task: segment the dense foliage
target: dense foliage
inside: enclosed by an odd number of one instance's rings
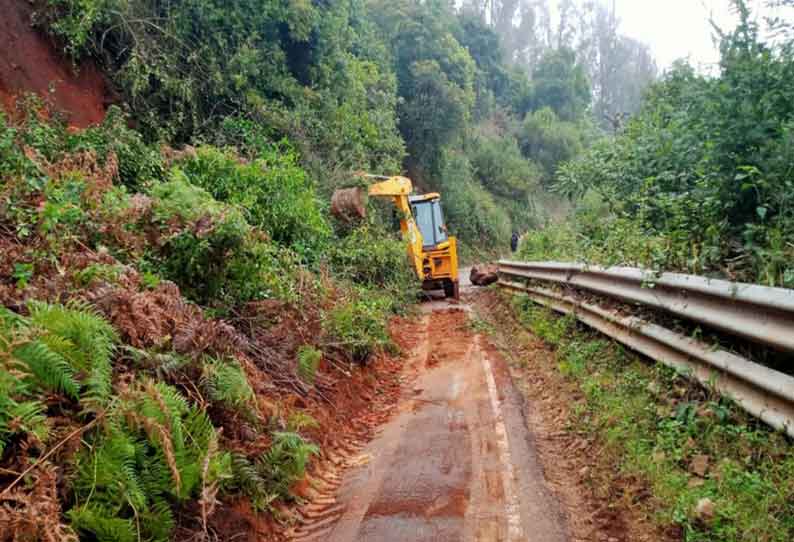
[[[544,180],[554,174],[559,163],[581,151],[590,122],[591,67],[584,63],[592,56],[572,38],[538,48],[536,63],[514,62],[504,32],[480,13],[444,0],[420,1],[347,0],[343,2],[221,2],[217,0],[183,0],[168,3],[118,0],[57,0],[41,5],[34,19],[64,42],[75,62],[90,55],[105,69],[120,92],[145,141],[200,147],[187,172],[204,188],[203,171],[213,175],[224,167],[230,184],[210,190],[215,198],[241,205],[278,196],[276,187],[326,194],[347,181],[354,170],[393,175],[405,169],[422,190],[444,189],[451,229],[467,243],[494,251],[507,243],[511,231],[536,225],[542,213],[538,170]],[[302,257],[312,258],[329,233],[307,207],[290,217],[276,204],[249,218],[280,242],[285,239]],[[236,146],[252,164],[231,165],[201,146]],[[280,224],[291,227],[297,216],[305,216],[304,230],[287,240]],[[470,228],[462,218],[474,207],[480,224]],[[152,165],[144,157],[124,179]],[[470,159],[470,149],[479,149],[484,140],[487,148]],[[140,139],[123,143],[140,151]],[[150,171],[161,179],[163,171]]]
[[[556,188],[578,200],[578,211],[571,223],[533,233],[523,247],[525,257],[583,259],[603,263],[632,263],[658,268],[722,274],[728,277],[774,285],[794,286],[793,248],[790,242],[794,233],[792,159],[792,128],[794,121],[794,57],[791,40],[772,45],[761,40],[761,30],[743,3],[735,3],[742,22],[734,31],[722,35],[720,73],[713,77],[698,74],[686,64],[679,63],[649,92],[641,110],[614,139],[605,139],[580,158],[567,164],[559,173]]]

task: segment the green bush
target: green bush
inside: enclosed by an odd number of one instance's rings
[[[188,297],[200,303],[220,307],[226,304],[236,305],[248,301],[275,297],[288,300],[293,298],[292,279],[297,269],[297,263],[293,253],[266,241],[260,232],[251,227],[235,207],[218,202],[204,189],[188,183],[184,174],[176,168],[172,173],[172,180],[153,186],[151,193],[154,198],[153,213],[156,220],[166,229],[175,220],[190,226],[169,237],[160,249],[150,254],[153,266],[167,278],[176,282]]]
[[[505,210],[498,206],[493,196],[474,180],[470,161],[459,152],[446,151],[443,157],[441,176],[443,180],[443,205],[449,230],[463,241],[481,247],[493,248],[506,246],[509,242],[511,233],[511,221]]]
[[[53,237],[57,236],[59,240],[76,236],[79,232],[80,227],[84,225],[87,219],[83,203],[83,196],[86,189],[86,183],[78,173],[72,173],[57,181],[51,180],[46,183],[42,195],[44,199],[44,203],[39,213],[39,230],[45,237]]]
[[[309,257],[316,256],[325,244],[330,233],[330,229],[323,216],[313,188],[305,172],[298,164],[296,154],[283,144],[278,146],[259,147],[256,161],[249,163],[241,163],[239,158],[231,152],[207,146],[197,149],[195,157],[186,159],[180,164],[190,182],[208,191],[216,200],[237,206],[245,212],[249,222],[268,233],[275,242],[290,247],[302,256]]]
[[[362,295],[358,299],[342,302],[323,315],[323,327],[329,346],[346,352],[354,361],[363,363],[374,353],[392,345],[387,329],[387,317],[388,301],[377,298],[364,299]]]
[[[391,299],[391,312],[399,312],[415,300],[418,293],[418,282],[407,256],[407,249],[404,241],[395,239],[393,234],[374,224],[367,224],[357,228],[331,246],[329,252],[331,268],[337,276],[350,280],[356,284],[371,289],[373,293]]]
[[[101,125],[68,135],[67,142],[69,152],[94,151],[102,163],[111,155],[115,156],[118,164],[119,182],[132,191],[144,191],[155,182],[165,180],[166,171],[158,145],[148,145],[143,139],[140,133],[129,127],[130,118],[114,105],[109,108]]]
[[[538,167],[522,155],[515,139],[507,135],[496,136],[483,134],[475,137],[470,144],[469,156],[474,176],[478,182],[490,192],[499,197],[522,200],[526,200],[528,195],[539,189],[541,173]]]
[[[551,108],[545,108],[528,113],[518,130],[518,141],[524,156],[541,166],[543,175],[542,179],[547,185],[553,179],[558,166],[578,156],[584,149],[584,138],[586,130],[577,123],[561,121]]]
[[[760,29],[743,3],[737,3],[740,25],[722,38],[720,72],[716,77],[701,76],[687,64],[679,63],[648,91],[644,104],[618,137],[596,144],[587,154],[560,169],[556,189],[575,198],[595,190],[609,205],[611,216],[606,223],[596,224],[588,214],[575,217],[574,229],[591,238],[584,242],[600,246],[604,252],[612,252],[616,236],[605,231],[610,228],[629,230],[652,241],[654,255],[647,256],[641,243],[632,243],[640,253],[631,253],[627,259],[656,262],[668,269],[711,274],[726,274],[733,278],[772,285],[794,286],[794,247],[784,241],[794,234],[791,127],[794,116],[794,93],[790,83],[794,73],[794,49],[789,38],[774,45],[762,42]]]

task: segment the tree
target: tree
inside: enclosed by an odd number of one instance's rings
[[[398,109],[401,132],[406,142],[409,155],[409,169],[418,168],[426,172],[433,168],[442,148],[463,133],[471,115],[475,97],[474,89],[476,65],[470,54],[455,38],[455,33],[459,33],[456,17],[449,4],[440,0],[417,2],[410,0],[391,1],[377,0],[370,4],[370,11],[386,36],[390,38],[394,67],[397,76],[398,92],[402,102]]]
[[[576,60],[575,52],[567,47],[547,52],[533,72],[534,94],[533,109],[541,109],[545,107],[551,108],[560,119],[571,121],[580,118],[585,112],[591,101],[591,94],[588,80],[584,68]]]

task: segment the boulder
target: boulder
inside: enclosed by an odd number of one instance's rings
[[[486,264],[482,265],[473,266],[470,273],[470,280],[473,285],[480,286],[487,286],[498,281],[498,267],[493,264]]]

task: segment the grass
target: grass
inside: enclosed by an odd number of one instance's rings
[[[794,539],[794,455],[791,441],[747,415],[728,400],[700,387],[661,364],[650,363],[600,335],[579,327],[571,317],[562,317],[534,304],[523,295],[512,299],[515,314],[523,324],[555,349],[560,373],[582,393],[584,399],[573,411],[573,430],[598,435],[606,450],[605,459],[620,467],[615,476],[638,478],[648,486],[654,498],[644,501],[654,521],[662,528],[677,526],[684,541],[691,542],[782,542]],[[697,504],[709,499],[714,507],[713,517],[697,513]]]

